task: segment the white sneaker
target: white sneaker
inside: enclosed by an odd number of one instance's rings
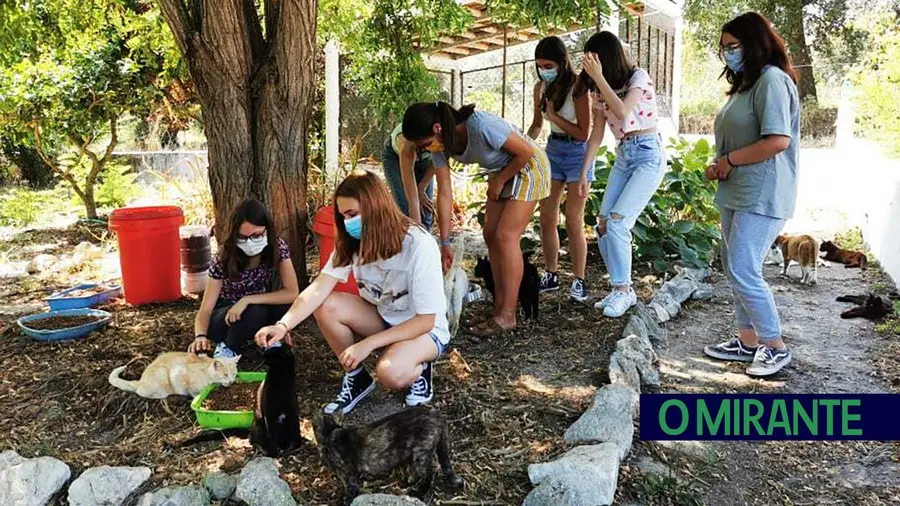
[[[606,317],[616,318],[620,317],[626,313],[630,308],[636,304],[637,300],[636,293],[630,289],[626,292],[617,290],[613,290],[612,295],[604,306],[603,313]]]
[[[595,303],[594,306],[595,309],[604,309],[615,292],[615,290],[614,290],[610,292],[603,298],[603,299]]]

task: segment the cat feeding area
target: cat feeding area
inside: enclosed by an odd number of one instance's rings
[[[203,428],[212,429],[249,428],[252,424],[258,389],[266,374],[262,372],[239,372],[235,384],[227,386],[210,385],[192,401],[191,407],[196,414],[198,425]]]

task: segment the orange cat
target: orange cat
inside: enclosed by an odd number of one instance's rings
[[[791,236],[782,234],[776,238],[775,244],[781,248],[784,263],[782,275],[787,276],[790,263],[792,260],[796,261],[800,264],[801,272],[801,284],[817,284],[818,242],[812,236],[806,235]]]
[[[171,395],[178,395],[196,397],[208,384],[229,385],[235,381],[237,373],[237,364],[240,357],[214,359],[207,356],[184,352],[168,352],[160,355],[145,369],[140,379],[136,381],[123,380],[120,376],[127,366],[122,366],[113,370],[108,379],[111,385],[122,390],[135,393],[142,397],[152,399],[164,399]]]

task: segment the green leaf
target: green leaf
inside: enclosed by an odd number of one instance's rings
[[[680,220],[676,222],[675,221],[674,226],[675,230],[680,234],[687,234],[691,232],[695,227],[695,223],[691,221],[684,220]]]

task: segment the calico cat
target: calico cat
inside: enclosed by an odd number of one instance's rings
[[[538,313],[540,290],[540,277],[537,269],[530,261],[530,253],[523,251],[523,262],[524,266],[522,279],[520,283],[518,294],[518,299],[522,306],[526,318],[537,319]],[[495,288],[490,261],[484,257],[480,257],[477,261],[474,271],[474,276],[482,279],[486,288],[494,296]]]
[[[817,259],[818,243],[814,237],[807,235],[801,235],[793,236],[781,234],[775,239],[775,245],[781,248],[783,260],[783,268],[782,275],[787,277],[791,260],[797,261],[800,265],[801,271],[801,284],[817,284]]]
[[[204,431],[176,445],[182,447],[204,442],[222,440],[228,437],[237,437],[248,438],[251,444],[262,449],[266,456],[274,458],[291,452],[301,445],[300,420],[296,392],[295,358],[288,347],[282,346],[266,350],[263,354],[267,368],[266,378],[261,384],[258,390],[253,424],[250,429],[233,429]]]
[[[452,470],[450,457],[449,432],[445,418],[434,410],[423,406],[411,408],[386,417],[367,426],[352,428],[342,427],[342,414],[325,415],[322,410],[317,410],[313,422],[318,447],[327,467],[338,474],[345,488],[345,504],[350,504],[360,493],[360,480],[386,476],[398,467],[406,465],[411,467],[414,487],[409,494],[424,499],[430,494],[433,478],[433,459],[436,454],[447,485],[454,489],[461,487],[464,481]]]
[[[846,250],[839,247],[831,241],[823,241],[819,249],[821,252],[825,252],[824,259],[832,262],[844,264],[846,268],[859,268],[863,270],[867,270],[867,257],[865,253],[857,251]]]
[[[122,379],[121,374],[127,369],[127,364],[113,370],[107,379],[111,385],[127,392],[131,392],[148,399],[164,399],[171,395],[177,395],[195,397],[207,386],[211,384],[226,386],[234,383],[237,373],[237,363],[241,357],[213,359],[207,356],[184,352],[167,352],[160,355],[147,366],[139,380],[131,381]]]
[[[469,289],[469,283],[467,275],[462,267],[462,262],[464,254],[464,236],[459,236],[456,241],[453,248],[453,261],[451,266],[444,277],[444,289],[447,302],[447,315],[451,337],[456,335],[459,327],[459,321],[462,313],[464,301]]]

